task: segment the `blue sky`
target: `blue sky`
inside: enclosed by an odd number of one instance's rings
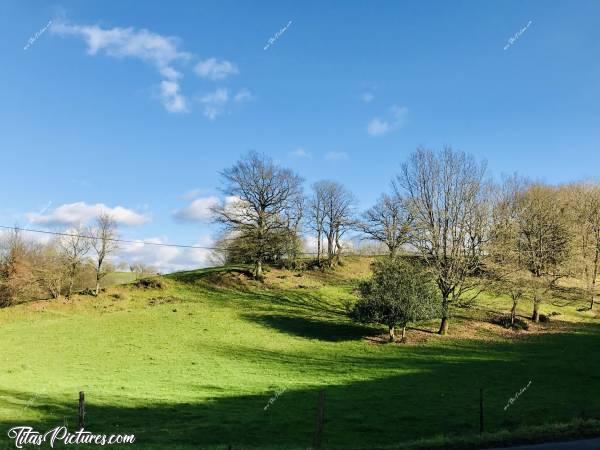
[[[406,156],[419,145],[438,148],[448,144],[487,160],[492,174],[516,172],[553,183],[596,176],[600,160],[600,5],[598,1],[443,1],[217,2],[101,1],[69,2],[5,1],[0,3],[0,46],[5,62],[0,73],[0,146],[2,153],[0,224],[59,229],[72,220],[89,217],[98,203],[119,210],[123,237],[175,243],[209,245],[213,229],[202,217],[202,208],[219,196],[219,172],[250,149],[268,154],[301,173],[309,183],[327,177],[347,184],[365,208],[384,190]],[[138,247],[125,256],[144,259],[167,269],[200,264],[206,255]],[[503,47],[532,21],[507,49]]]

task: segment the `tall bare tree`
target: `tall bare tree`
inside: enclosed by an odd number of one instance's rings
[[[312,193],[307,202],[307,215],[306,219],[308,227],[312,229],[316,233],[317,255],[317,264],[321,266],[322,244],[324,232],[325,210],[325,184],[319,182],[313,184],[311,187]]]
[[[363,220],[357,222],[357,228],[364,233],[370,238],[387,246],[390,256],[394,257],[400,247],[408,242],[412,219],[410,212],[401,196],[395,192],[393,195],[384,194],[380,197],[375,205],[363,213]]]
[[[271,158],[254,152],[250,152],[233,166],[220,173],[224,181],[223,193],[234,200],[212,209],[217,222],[222,224],[230,231],[253,243],[252,256],[254,263],[254,276],[258,279],[263,279],[263,264],[269,248],[269,240],[275,237],[282,230],[286,229],[285,215],[293,206],[296,199],[302,195],[302,179],[291,170],[276,165]]]
[[[97,296],[99,292],[101,279],[106,275],[105,262],[109,255],[118,249],[118,244],[116,241],[118,238],[116,221],[109,213],[101,212],[96,219],[95,227],[91,231],[92,236],[91,243],[95,253],[95,262],[94,267],[96,278],[95,295]]]
[[[401,172],[396,178],[396,189],[406,198],[414,223],[411,244],[417,249],[435,272],[436,280],[442,299],[442,317],[439,334],[447,334],[451,303],[459,299],[472,286],[466,281],[480,267],[483,254],[483,241],[486,231],[486,221],[487,213],[483,206],[485,164],[476,162],[473,157],[447,147],[439,153],[423,148],[418,148],[402,166]]]
[[[501,184],[496,186],[492,194],[492,203],[491,220],[489,241],[487,247],[488,257],[486,263],[486,274],[493,281],[492,289],[500,294],[509,295],[512,301],[512,305],[510,313],[511,325],[515,323],[517,307],[520,300],[531,291],[535,291],[534,286],[531,282],[531,276],[526,267],[525,262],[527,258],[522,253],[523,248],[518,245],[519,228],[518,223],[518,198],[523,189],[527,186],[527,181],[521,178],[516,175],[505,178]]]
[[[354,212],[356,201],[354,195],[340,183],[328,180],[323,180],[313,184],[314,195],[319,197],[322,205],[322,232],[327,240],[327,259],[329,267],[333,267],[340,259],[343,247],[341,242],[343,235],[355,225]]]
[[[598,276],[598,271],[600,260],[600,185],[588,182],[570,185],[562,187],[566,200],[566,204],[569,215],[569,227],[573,235],[572,248],[574,268],[576,273],[582,276],[585,283],[590,303],[590,309],[593,309],[595,302],[596,281]]]
[[[534,278],[534,288],[532,321],[539,322],[539,308],[543,298],[543,294],[554,287],[555,283],[562,277],[566,275],[565,264],[569,256],[569,233],[564,205],[560,201],[557,188],[541,184],[531,184],[519,193],[517,197],[517,247],[525,266]]]
[[[79,272],[91,247],[91,241],[89,231],[80,224],[78,227],[70,230],[63,236],[59,239],[59,243],[66,266],[68,281],[68,297],[70,298],[72,294],[75,279]]]

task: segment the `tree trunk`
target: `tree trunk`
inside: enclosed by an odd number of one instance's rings
[[[395,327],[393,326],[389,326],[389,342],[395,342]]]
[[[74,276],[71,276],[70,279],[69,283],[68,294],[67,296],[70,300],[71,296],[74,283]]]
[[[95,296],[98,296],[100,287],[100,281],[98,278],[96,281],[95,294]]]
[[[333,240],[334,238],[332,233],[329,233],[327,237],[328,243],[328,264],[330,268],[333,268],[334,261],[333,260],[334,255],[333,244]]]
[[[534,298],[533,312],[531,320],[536,323],[539,323],[539,302],[536,295]]]
[[[513,300],[513,304],[511,310],[511,326],[514,326],[515,318],[516,316],[517,302]]]
[[[448,318],[446,317],[442,317],[442,319],[439,331],[438,330],[438,334],[442,335],[446,335],[448,331]]]
[[[263,280],[263,273],[262,266],[262,262],[259,258],[259,260],[257,260],[255,267],[255,278],[258,280]]]
[[[438,334],[442,335],[446,335],[448,331],[449,319],[449,312],[448,297],[449,296],[445,295],[442,300],[442,318]]]
[[[321,264],[321,242],[322,238],[321,231],[318,231],[317,236],[318,240],[317,241],[317,264],[320,268]]]
[[[406,326],[403,326],[402,329],[402,333],[401,342],[405,342],[406,340]]]
[[[595,251],[594,268],[591,281],[590,304],[590,310],[592,310],[594,306],[594,299],[595,287],[597,275],[598,267],[598,263],[600,256],[600,251],[597,247]]]

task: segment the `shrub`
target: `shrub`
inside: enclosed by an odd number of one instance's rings
[[[511,324],[511,319],[510,315],[501,315],[491,319],[491,323],[501,326],[507,329],[522,330],[529,330],[529,324],[525,321],[519,318],[515,318],[514,323],[515,324]]]
[[[155,278],[144,278],[137,280],[134,284],[134,286],[138,288],[149,289],[164,289],[165,285],[163,281],[159,279]]]
[[[388,258],[376,261],[373,265],[373,277],[369,280],[361,282],[359,289],[361,298],[354,306],[349,316],[354,320],[363,323],[378,323],[389,327],[389,341],[395,341],[395,326],[402,326],[402,339],[404,340],[406,327],[408,323],[440,316],[440,304],[436,289],[429,274],[417,264],[411,264],[399,258],[393,259]]]

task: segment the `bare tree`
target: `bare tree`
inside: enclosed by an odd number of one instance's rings
[[[406,198],[414,223],[411,244],[417,249],[435,272],[437,285],[440,290],[442,299],[442,319],[439,334],[447,334],[450,303],[459,299],[471,286],[467,283],[468,277],[474,274],[481,265],[487,213],[483,207],[483,182],[485,171],[485,164],[478,164],[472,156],[447,148],[438,153],[420,147],[410,157],[408,161],[402,165],[402,170],[396,181],[397,190]]]
[[[308,227],[315,231],[317,240],[317,263],[320,267],[321,263],[322,245],[324,232],[325,210],[325,195],[324,188],[326,186],[322,183],[316,183],[311,186],[312,194],[308,201],[307,216],[307,223]]]
[[[328,263],[329,267],[333,267],[340,260],[342,249],[342,238],[345,233],[350,230],[355,223],[354,214],[354,206],[356,202],[354,195],[341,184],[334,181],[325,180],[317,182],[312,186],[316,197],[320,198],[322,206],[322,229],[321,233],[324,234],[327,240],[327,249]],[[320,239],[320,233],[318,233],[318,239]]]
[[[91,240],[89,236],[89,231],[80,225],[77,228],[69,230],[66,234],[59,239],[59,243],[66,266],[68,279],[68,292],[67,296],[70,298],[72,294],[75,279],[81,268],[84,262],[85,258],[91,247]]]
[[[410,212],[402,198],[399,194],[395,193],[391,195],[384,194],[380,197],[375,205],[363,213],[363,220],[357,223],[357,228],[364,233],[370,238],[386,245],[391,256],[394,257],[400,247],[409,241],[409,235],[412,219]]]
[[[59,298],[63,291],[65,280],[67,279],[66,266],[64,259],[64,255],[62,255],[58,246],[58,242],[54,240],[45,245],[41,246],[38,250],[36,257],[35,271],[36,277],[42,289],[53,299]]]
[[[593,183],[581,183],[564,187],[569,215],[569,226],[573,234],[572,247],[574,270],[583,277],[589,297],[590,309],[593,309],[595,301],[595,290],[600,260],[600,185]]]
[[[559,279],[565,275],[565,264],[569,256],[569,233],[564,206],[560,202],[557,188],[540,184],[531,184],[519,193],[516,200],[517,212],[517,250],[522,259],[524,265],[534,278],[534,288],[532,321],[539,322],[539,308],[542,301],[542,294],[553,288]]]
[[[512,305],[510,313],[511,325],[514,325],[518,303],[531,290],[535,291],[525,264],[526,259],[522,253],[522,247],[518,245],[519,228],[518,223],[518,197],[527,184],[526,180],[514,175],[504,179],[500,185],[496,186],[493,192],[491,217],[490,234],[487,250],[489,257],[486,261],[486,274],[493,282],[492,289],[501,294],[509,295],[512,301]]]
[[[137,262],[139,263],[134,263],[129,266],[130,271],[136,275],[136,279],[142,278],[143,276],[151,274],[156,274],[157,270],[154,266],[143,264],[145,263]]]
[[[94,267],[96,278],[95,295],[98,295],[100,288],[100,281],[106,274],[105,265],[105,261],[109,255],[118,249],[116,239],[118,238],[117,231],[117,225],[113,217],[109,214],[105,212],[101,212],[96,219],[95,227],[91,232],[92,235],[91,244],[95,252],[95,263]]]
[[[36,290],[36,285],[33,271],[32,250],[30,243],[25,240],[19,230],[16,228],[7,232],[2,238],[2,242],[0,242],[0,307],[7,306],[32,297]]]
[[[224,225],[230,232],[234,232],[249,242],[253,242],[252,255],[254,266],[254,276],[258,279],[263,279],[263,265],[269,249],[269,240],[276,236],[283,230],[287,229],[285,218],[286,213],[293,209],[295,201],[302,195],[302,179],[292,171],[276,165],[271,158],[254,152],[250,152],[233,166],[220,173],[224,180],[223,193],[233,200],[212,209],[217,221]]]

